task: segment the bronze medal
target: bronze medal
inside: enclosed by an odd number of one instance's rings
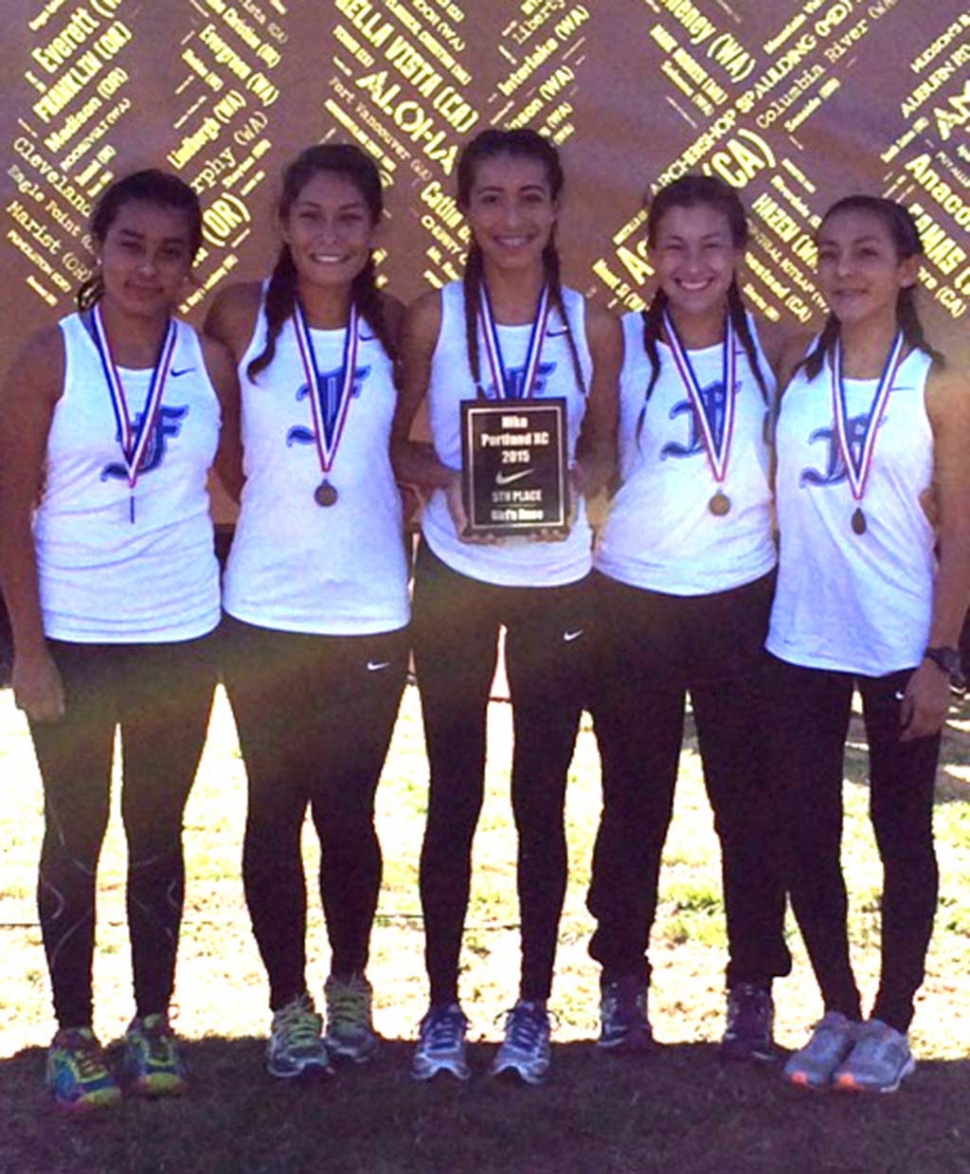
[[[716,494],[710,499],[708,508],[713,515],[720,517],[727,515],[730,511],[731,507],[731,500],[719,489]]]
[[[857,507],[853,513],[851,519],[851,526],[854,533],[861,536],[867,531],[867,521],[864,513],[860,507]]]
[[[322,507],[331,507],[338,501],[338,492],[334,486],[325,479],[316,489],[314,493],[314,499],[317,504]]]

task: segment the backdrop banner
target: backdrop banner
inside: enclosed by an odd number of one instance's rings
[[[642,232],[644,193],[691,170],[716,174],[738,189],[750,212],[753,236],[743,288],[751,304],[771,319],[816,321],[821,303],[813,282],[813,230],[828,203],[853,191],[887,195],[906,203],[918,219],[927,251],[921,279],[929,335],[960,362],[970,359],[968,227],[970,223],[970,11],[959,0],[555,0],[4,0],[2,143],[4,167],[0,356],[6,364],[30,330],[69,310],[72,292],[91,266],[87,220],[93,201],[113,177],[145,165],[171,169],[197,190],[204,208],[205,242],[185,311],[197,323],[216,284],[264,274],[277,248],[273,211],[281,169],[298,150],[315,141],[354,140],[377,160],[391,192],[381,276],[404,301],[459,275],[466,237],[454,199],[454,160],[463,141],[488,126],[532,125],[561,145],[568,182],[560,240],[567,282],[617,308],[638,308],[650,278]]]

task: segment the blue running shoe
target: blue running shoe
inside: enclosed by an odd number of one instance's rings
[[[120,1088],[105,1061],[103,1050],[89,1027],[58,1030],[49,1048],[46,1065],[46,1082],[58,1107],[70,1113],[81,1113],[117,1105],[121,1099]]]
[[[431,1006],[421,1022],[419,1030],[419,1040],[412,1059],[412,1076],[418,1080],[429,1080],[441,1073],[446,1073],[462,1081],[468,1080],[471,1074],[466,1055],[466,1034],[468,1023],[458,1003]]]
[[[907,1036],[880,1020],[872,1019],[857,1027],[855,1042],[849,1054],[833,1074],[832,1084],[835,1089],[845,1091],[891,1093],[897,1091],[902,1081],[915,1072],[916,1064],[909,1047]]]
[[[123,1066],[124,1079],[129,1088],[138,1095],[150,1098],[181,1095],[184,1090],[187,1070],[178,1048],[176,1039],[165,1014],[153,1014],[133,1020],[126,1033]]]
[[[813,1090],[823,1090],[831,1087],[834,1074],[853,1049],[859,1025],[838,1011],[828,1011],[815,1026],[808,1042],[799,1050],[791,1054],[784,1066],[784,1077],[790,1083]]]
[[[274,1014],[271,1033],[267,1048],[267,1069],[271,1076],[281,1079],[311,1078],[329,1075],[332,1071],[329,1064],[327,1050],[322,1037],[323,1022],[308,995],[302,994]]]
[[[549,1019],[544,1002],[519,999],[507,1016],[504,1039],[489,1070],[491,1075],[512,1077],[536,1086],[545,1079],[551,1063],[550,1030]]]

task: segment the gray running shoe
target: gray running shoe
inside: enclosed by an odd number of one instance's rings
[[[890,1093],[896,1091],[904,1079],[914,1072],[916,1064],[909,1047],[907,1036],[878,1019],[873,1019],[857,1027],[856,1041],[848,1056],[834,1072],[832,1083],[837,1090]]]
[[[550,1028],[548,1015],[544,1002],[520,999],[508,1013],[504,1039],[490,1068],[490,1075],[516,1077],[526,1083],[534,1085],[541,1083],[546,1077],[551,1063]]]
[[[446,1073],[462,1081],[469,1080],[471,1073],[467,1060],[465,1039],[468,1023],[458,1003],[443,1005],[432,1005],[422,1020],[419,1029],[419,1040],[412,1059],[412,1076],[418,1080],[429,1080],[441,1073]]]
[[[327,1031],[324,1038],[328,1051],[334,1059],[350,1061],[359,1065],[372,1059],[379,1047],[379,1038],[372,1024],[372,987],[363,975],[355,975],[345,981],[329,976],[324,987],[327,1017]]]
[[[267,1048],[267,1071],[278,1079],[293,1079],[324,1076],[331,1074],[326,1047],[322,1038],[322,1017],[316,1013],[312,1000],[304,993],[274,1013],[271,1034]]]
[[[840,1012],[832,1011],[826,1013],[814,1027],[812,1035],[805,1046],[791,1055],[784,1066],[784,1077],[791,1083],[815,1090],[830,1088],[835,1071],[852,1050],[860,1025],[850,1020]]]

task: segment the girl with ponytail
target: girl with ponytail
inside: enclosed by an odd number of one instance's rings
[[[247,769],[249,802],[243,861],[244,884],[254,931],[268,973],[273,1017],[266,1066],[281,1080],[327,1074],[331,1059],[365,1063],[378,1049],[365,970],[383,866],[374,824],[374,799],[406,676],[409,609],[401,505],[389,458],[390,427],[396,400],[394,369],[399,303],[378,291],[373,251],[383,212],[381,181],[375,164],[355,145],[310,146],[286,168],[278,211],[282,245],[269,282],[232,286],[216,297],[207,326],[230,347],[238,365],[242,395],[243,485],[240,512],[224,580],[225,642],[224,676]],[[325,987],[326,1033],[305,979],[306,902],[300,836],[308,805],[321,843],[320,891],[333,954]]]
[[[790,852],[789,885],[792,903],[823,997],[824,1013],[806,1044],[785,1064],[786,1079],[804,1087],[893,1092],[915,1067],[907,1037],[932,931],[938,883],[932,828],[935,773],[970,585],[970,388],[926,342],[916,308],[916,290],[922,246],[911,214],[890,199],[851,195],[830,207],[817,232],[817,283],[830,311],[818,338],[795,340],[784,357],[791,376],[778,417],[776,494],[780,537],[779,579],[768,639],[773,771],[782,791]],[[844,751],[855,689],[860,693],[869,749],[870,812],[885,874],[881,905],[881,974],[871,1016],[865,1021],[850,961],[846,917],[847,896],[840,860]],[[923,507],[932,498],[936,531]]]
[[[653,1042],[646,1008],[650,970],[646,952],[656,911],[662,851],[671,816],[682,738],[686,693],[690,691],[707,789],[721,843],[724,898],[728,926],[727,1021],[720,1052],[725,1059],[767,1061],[773,1058],[771,981],[791,968],[783,933],[785,897],[773,850],[775,837],[764,757],[763,647],[774,582],[775,554],[767,436],[775,389],[772,365],[780,339],[746,311],[738,284],[748,232],[744,208],[734,191],[718,179],[690,174],[655,193],[648,208],[647,246],[658,284],[647,311],[623,318],[625,349],[620,391],[618,484],[593,558],[601,636],[593,715],[602,761],[604,809],[595,847],[588,905],[598,923],[589,950],[601,966],[601,1049],[619,1053],[645,1051]]]
[[[415,573],[414,622],[415,659],[431,770],[429,812],[420,868],[431,1004],[421,1026],[412,1071],[419,1080],[444,1072],[463,1080],[470,1074],[465,1051],[466,1022],[458,997],[459,956],[468,897],[472,841],[483,797],[487,708],[502,626],[515,733],[511,795],[519,838],[518,885],[522,918],[522,970],[519,994],[491,1071],[536,1084],[544,1078],[550,1063],[548,1012],[558,924],[567,877],[563,814],[566,780],[583,701],[582,678],[592,616],[589,597],[590,531],[582,495],[602,488],[611,474],[620,339],[616,321],[561,284],[555,236],[563,177],[557,150],[533,130],[486,130],[465,147],[458,164],[458,200],[471,234],[464,279],[421,297],[407,312],[402,345],[403,392],[394,432],[399,477],[429,491]],[[566,402],[567,447],[577,499],[569,533],[558,542],[545,535],[476,541],[469,535],[462,495],[461,402],[515,398],[522,392],[531,397],[562,397]],[[412,419],[427,396],[434,455],[408,441]],[[584,458],[575,460],[581,428]]]

